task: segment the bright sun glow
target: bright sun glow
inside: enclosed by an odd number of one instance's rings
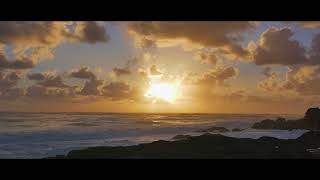
[[[151,98],[160,99],[170,103],[174,103],[177,97],[179,86],[179,84],[177,83],[154,83],[156,84],[151,84],[145,95],[147,97]]]

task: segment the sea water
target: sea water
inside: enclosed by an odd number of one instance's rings
[[[307,131],[301,130],[288,131],[280,130],[259,130],[251,129],[252,124],[267,118],[271,118],[284,117],[288,119],[293,119],[303,117],[298,115],[276,115],[260,114],[256,115],[248,114],[154,114],[132,113],[8,113],[2,112],[0,115],[0,158],[42,158],[50,156],[61,155],[65,154],[72,150],[96,146],[127,146],[150,142],[158,140],[172,140],[172,137],[179,134],[200,135],[195,131],[215,126],[221,126],[230,129],[237,128],[245,130],[238,132],[230,132],[221,134],[232,137],[247,138],[258,138],[264,136],[270,136],[285,139],[297,138]]]

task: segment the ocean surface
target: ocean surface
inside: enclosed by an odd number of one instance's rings
[[[126,114],[112,113],[6,113],[2,112],[0,115],[0,158],[41,158],[58,155],[65,154],[72,150],[95,146],[125,146],[132,145],[160,140],[172,140],[172,137],[179,134],[200,135],[194,131],[214,126],[222,126],[229,129],[236,128],[245,129],[244,131],[238,132],[229,132],[220,134],[233,137],[241,137],[258,138],[262,136],[270,136],[285,139],[296,138],[307,131],[301,130],[288,131],[280,130],[255,130],[250,128],[253,123],[268,118],[284,117],[288,119],[294,119],[303,117],[298,115],[261,115],[239,114],[140,114],[130,113]]]

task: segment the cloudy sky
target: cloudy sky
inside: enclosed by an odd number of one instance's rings
[[[167,112],[232,113],[303,113],[307,107],[320,105],[320,22],[247,22],[243,21],[233,22],[96,22],[7,22],[0,22],[0,111],[55,111],[118,112]]]

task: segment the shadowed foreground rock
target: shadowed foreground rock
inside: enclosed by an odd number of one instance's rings
[[[319,130],[320,128],[320,109],[318,108],[309,108],[305,114],[304,118],[296,120],[287,120],[283,118],[278,118],[277,120],[273,120],[267,119],[260,122],[255,123],[252,127],[252,128],[257,129],[274,129],[287,130],[300,129],[315,130]]]
[[[158,141],[146,144],[142,144],[134,146],[122,147],[97,147],[80,150],[71,151],[67,156],[58,156],[55,158],[77,158],[105,158],[109,159],[136,158],[173,158],[171,159],[184,158],[188,159],[191,158],[319,158],[320,156],[316,153],[311,153],[312,149],[316,152],[318,147],[320,147],[320,132],[307,132],[297,139],[285,140],[269,137],[262,137],[258,139],[240,138],[236,138],[228,137],[216,134],[206,134],[199,136],[189,137],[186,139],[174,141]]]

